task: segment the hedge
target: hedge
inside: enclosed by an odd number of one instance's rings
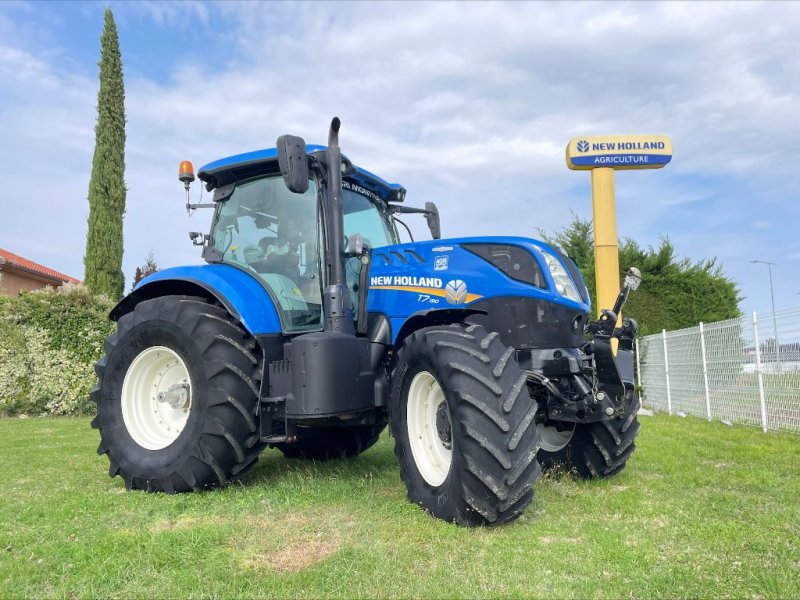
[[[113,331],[115,324],[108,319],[108,314],[114,304],[108,297],[93,295],[83,286],[69,284],[56,289],[49,288],[23,293],[18,297],[0,297],[0,414],[52,415],[89,414],[95,409],[87,395],[96,382],[93,365],[101,357],[104,338]]]

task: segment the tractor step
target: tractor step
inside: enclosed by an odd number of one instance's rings
[[[260,401],[259,419],[260,441],[263,443],[273,444],[287,441],[287,436],[283,433],[275,433],[274,430],[276,423],[284,422],[283,411],[285,404],[285,397],[262,397]],[[281,427],[277,431],[285,429]]]

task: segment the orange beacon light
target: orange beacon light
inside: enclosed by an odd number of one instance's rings
[[[179,171],[179,180],[184,183],[185,188],[188,191],[190,184],[195,180],[194,169],[191,161],[185,161],[180,162]]]

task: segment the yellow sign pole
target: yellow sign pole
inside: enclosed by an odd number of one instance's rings
[[[591,178],[594,232],[595,267],[598,318],[603,309],[612,309],[620,289],[620,277],[616,218],[614,170],[656,169],[664,167],[672,159],[672,142],[668,136],[658,135],[632,135],[628,136],[597,136],[572,138],[566,148],[566,163],[570,170],[591,170]],[[615,353],[617,347],[615,338],[611,343]],[[621,313],[616,325],[621,326]]]
[[[613,307],[620,289],[618,242],[616,219],[614,176],[614,168],[596,168],[591,171],[594,235],[595,267],[597,302],[597,314],[599,318],[601,310]],[[618,320],[617,326],[621,326],[621,314]]]

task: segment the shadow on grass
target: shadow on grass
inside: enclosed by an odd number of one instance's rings
[[[382,479],[386,475],[395,476],[399,479],[399,468],[393,452],[383,445],[371,449],[354,458],[336,459],[321,461],[291,458],[286,458],[278,450],[265,450],[261,455],[253,470],[240,480],[244,486],[266,484],[299,477],[304,478],[313,478],[321,482],[327,479],[339,480],[343,474],[352,475],[372,475]]]

